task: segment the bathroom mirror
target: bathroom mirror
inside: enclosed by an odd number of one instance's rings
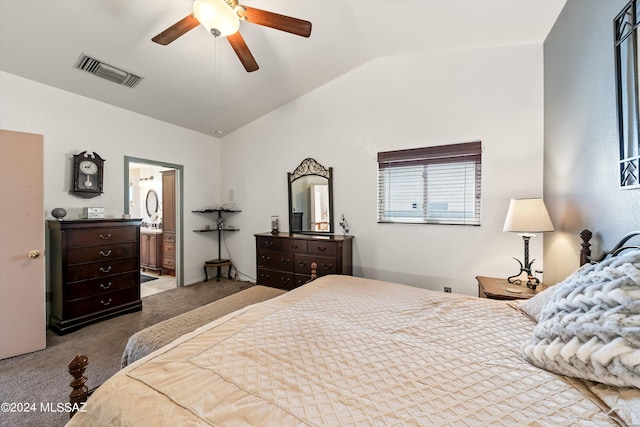
[[[146,210],[147,214],[150,218],[158,212],[159,204],[158,196],[155,190],[148,190],[146,197]]]
[[[291,233],[321,234],[334,232],[332,183],[332,168],[326,168],[311,158],[307,158],[292,172],[287,173],[288,179],[289,221],[289,229]]]

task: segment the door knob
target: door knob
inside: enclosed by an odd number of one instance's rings
[[[38,250],[30,250],[28,253],[28,258],[30,259],[34,259],[38,257],[39,257],[40,253]]]

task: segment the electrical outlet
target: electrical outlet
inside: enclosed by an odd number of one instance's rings
[[[446,287],[445,285],[444,290],[445,293],[450,293],[452,292],[451,287]]]

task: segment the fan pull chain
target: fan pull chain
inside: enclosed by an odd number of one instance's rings
[[[214,90],[213,94],[214,98],[214,115],[213,119],[214,129],[214,136],[218,137],[222,136],[222,131],[220,128],[220,116],[222,107],[221,92],[220,88],[221,60],[220,37],[215,37],[214,48]]]

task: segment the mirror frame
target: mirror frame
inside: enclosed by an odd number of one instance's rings
[[[151,189],[147,191],[145,202],[145,206],[147,214],[150,218],[159,211],[159,199],[157,194],[155,190]],[[153,212],[150,211],[150,199],[153,195],[155,202],[155,211]]]
[[[614,20],[614,45],[616,80],[618,130],[619,148],[619,180],[620,188],[625,189],[640,188],[640,178],[638,174],[640,170],[640,100],[638,94],[638,73],[638,45],[640,37],[640,17],[638,11],[640,0],[633,0],[628,2]]]
[[[328,191],[329,205],[328,209],[329,223],[329,231],[320,231],[306,230],[295,231],[296,234],[333,234],[335,229],[334,225],[333,208],[333,188],[332,167],[326,168],[320,164],[313,158],[305,158],[293,172],[287,172],[288,195],[289,232],[293,234],[293,229],[292,188],[292,183],[298,179],[307,176],[314,175],[326,178],[328,182]]]

